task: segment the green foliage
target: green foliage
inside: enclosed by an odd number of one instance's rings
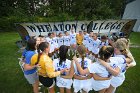
[[[45,0],[47,1],[39,0],[1,0],[0,3],[0,12],[1,10],[0,17],[0,29],[4,30],[8,30],[9,29],[14,30],[14,23],[27,22],[44,22],[59,21],[63,21],[79,20],[95,20],[116,19],[120,19],[124,9],[125,5],[125,1],[119,0]]]

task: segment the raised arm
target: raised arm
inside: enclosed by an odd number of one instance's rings
[[[98,59],[101,64],[105,67],[106,67],[109,72],[114,76],[117,76],[120,72],[120,68],[116,66],[115,68],[112,67],[108,64],[106,64],[108,63],[100,59]]]
[[[127,68],[129,68],[135,66],[136,66],[136,62],[133,56],[130,51],[128,51],[128,55],[132,60],[129,64],[127,61]]]
[[[81,75],[83,75],[90,74],[89,70],[87,69],[89,68],[83,69],[82,68],[78,62],[78,61],[76,57],[73,57],[73,59],[75,63],[77,68]]]

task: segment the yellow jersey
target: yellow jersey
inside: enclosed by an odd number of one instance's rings
[[[48,55],[42,54],[40,57],[40,59],[38,63],[40,66],[38,70],[38,74],[44,77],[48,77],[51,78],[56,77],[60,75],[60,71],[55,72],[55,68],[53,66],[53,61],[52,60]],[[32,56],[31,60],[31,64],[32,66],[35,65],[36,61],[37,63],[38,54],[36,54]]]
[[[77,44],[82,45],[83,39],[83,35],[81,35],[77,34],[76,37]]]

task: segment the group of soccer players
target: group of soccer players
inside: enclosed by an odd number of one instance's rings
[[[34,93],[38,93],[38,86],[40,81],[45,87],[47,87],[50,93],[55,93],[55,91],[54,86],[56,82],[56,86],[60,88],[59,89],[60,93],[64,93],[65,88],[66,89],[66,93],[72,93],[71,87],[75,88],[74,89],[74,93],[80,92],[85,93],[87,93],[92,90],[97,91],[100,93],[114,93],[116,88],[121,85],[122,85],[125,79],[125,73],[127,69],[127,68],[132,67],[136,65],[136,63],[132,55],[129,50],[128,46],[129,42],[126,38],[121,38],[117,40],[112,41],[110,38],[105,35],[100,36],[96,33],[93,32],[87,33],[87,31],[78,31],[80,32],[76,33],[73,31],[69,32],[65,31],[64,33],[60,32],[57,36],[55,32],[50,33],[49,32],[47,37],[41,36],[36,37],[34,42],[34,39],[29,39],[27,42],[27,49],[24,51],[23,56],[25,58],[23,66],[23,70],[25,77],[28,81],[29,83],[33,85],[33,89]],[[53,78],[56,77],[56,80]]]

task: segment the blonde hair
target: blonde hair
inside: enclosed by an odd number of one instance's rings
[[[116,41],[118,42],[124,42],[126,45],[126,57],[132,59],[130,60],[134,60],[134,59],[131,53],[130,54],[129,46],[130,40],[125,38],[121,38]]]
[[[119,38],[117,41],[119,42],[120,41],[124,42],[126,45],[126,47],[129,51],[129,46],[130,40],[125,38]]]
[[[116,48],[120,50],[125,50],[127,48],[125,43],[123,41],[119,40],[118,40],[113,44],[114,48]]]
[[[124,43],[124,41],[120,39],[121,40],[117,40],[114,44],[114,48],[115,48],[119,49],[123,56],[124,54],[125,56],[126,57],[131,59],[131,57],[129,57],[126,43]]]

